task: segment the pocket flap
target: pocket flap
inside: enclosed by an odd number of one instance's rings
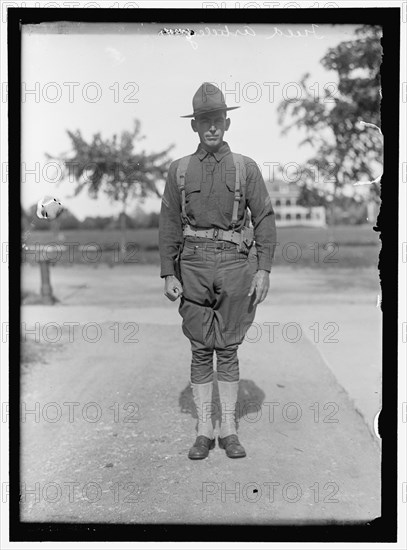
[[[235,185],[236,183],[235,178],[235,174],[231,173],[227,173],[225,182],[227,187],[229,191],[234,193],[235,189]]]
[[[185,191],[186,195],[189,195],[190,193],[197,192],[201,190],[201,181],[198,179],[197,181],[196,179],[192,180],[188,178],[186,178],[185,187]]]

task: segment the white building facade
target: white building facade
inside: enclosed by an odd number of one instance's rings
[[[277,182],[270,182],[266,184],[276,216],[276,224],[279,226],[301,226],[326,227],[326,211],[324,206],[309,207],[305,207],[298,204],[298,200],[300,193],[299,187],[296,183],[279,181]]]

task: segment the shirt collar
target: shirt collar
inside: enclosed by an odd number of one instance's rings
[[[220,148],[215,152],[213,154],[217,162],[218,162],[228,154],[230,153],[230,148],[227,142],[223,141],[223,142]],[[201,161],[205,158],[210,154],[202,145],[203,144],[199,143],[196,153],[195,153]]]

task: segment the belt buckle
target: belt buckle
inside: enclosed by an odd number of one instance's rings
[[[213,238],[215,241],[218,237],[219,232],[219,228],[214,228],[213,233]]]

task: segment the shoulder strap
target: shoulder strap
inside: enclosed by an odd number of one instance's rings
[[[247,185],[246,184],[246,170],[243,157],[242,155],[236,153],[232,153],[236,176],[235,183],[234,202],[231,225],[232,223],[232,228],[234,228],[237,222],[239,204],[243,193],[241,193],[241,181],[243,186]]]
[[[177,185],[181,195],[182,219],[185,224],[187,219],[185,204],[185,177],[192,154],[187,156],[182,157],[179,161],[177,168],[177,172],[176,176],[177,180]]]

